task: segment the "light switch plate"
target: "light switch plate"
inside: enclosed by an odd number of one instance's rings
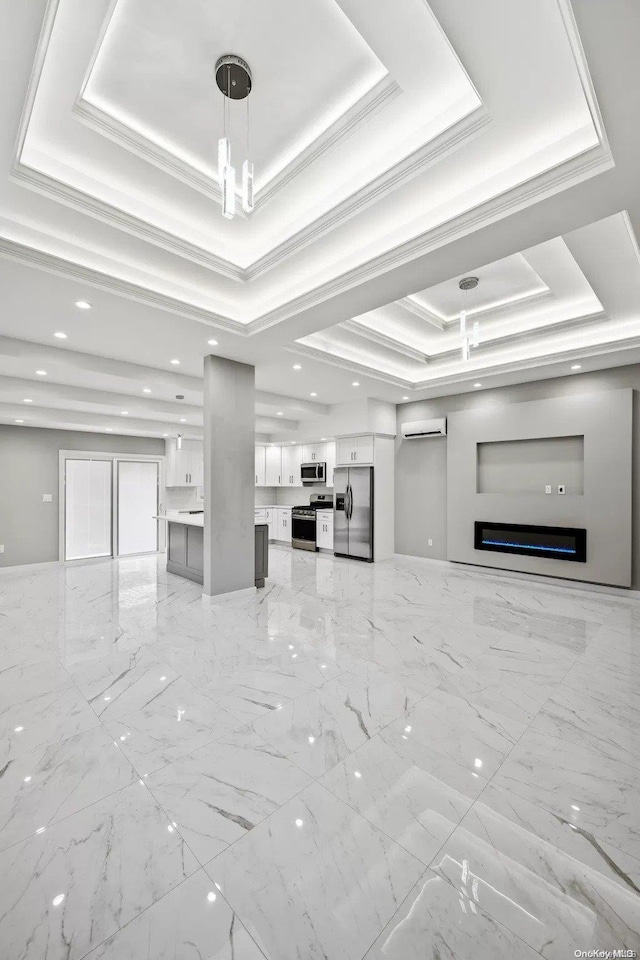
[[[428,539],[428,546],[433,546],[433,541],[432,539]]]
[[[545,494],[551,494],[552,492],[552,486],[550,485],[546,485],[545,488]]]
[[[42,501],[45,502],[52,502],[52,494],[43,494],[42,497]]]
[[[0,544],[0,554],[3,553],[4,553],[4,544]]]
[[[557,490],[557,491],[559,495],[563,495],[566,493],[566,489],[564,484],[559,484]]]

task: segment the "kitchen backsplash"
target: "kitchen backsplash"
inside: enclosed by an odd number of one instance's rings
[[[202,506],[203,502],[203,487],[167,487],[165,490],[164,500],[161,507],[166,510],[177,509],[187,509]]]
[[[325,494],[333,497],[333,488],[315,484],[310,486],[306,486],[302,488],[292,488],[282,487],[276,488],[276,504],[289,505],[293,506],[309,504],[311,495]]]
[[[273,505],[277,503],[276,494],[276,488],[270,487],[255,487],[255,506]]]

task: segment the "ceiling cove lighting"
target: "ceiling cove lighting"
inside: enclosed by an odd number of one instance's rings
[[[254,209],[254,167],[249,158],[249,104],[248,97],[252,88],[252,76],[250,67],[244,60],[236,55],[226,54],[218,59],[215,68],[216,83],[223,96],[223,135],[218,141],[218,180],[222,195],[222,215],[229,220],[234,218],[236,210],[236,171],[231,162],[231,145],[229,136],[231,123],[231,101],[246,100],[245,153],[246,157],[242,164],[241,181],[241,200],[243,210],[248,213]]]
[[[468,309],[468,297],[469,291],[474,290],[477,286],[479,282],[478,278],[470,276],[464,278],[459,281],[458,285],[463,294],[463,305],[460,312],[459,329],[461,340],[461,358],[463,362],[468,362],[470,358],[470,347],[478,347],[480,340],[480,330],[479,321],[474,321],[471,328],[471,334],[469,334],[469,329],[467,321]]]
[[[88,310],[92,309],[92,304],[85,300],[79,300],[75,302],[76,308],[83,310]]]

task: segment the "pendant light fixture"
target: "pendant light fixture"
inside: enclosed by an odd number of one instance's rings
[[[467,320],[468,304],[467,300],[469,292],[477,287],[479,281],[477,277],[467,277],[460,280],[458,285],[463,294],[463,304],[460,314],[460,323],[459,327],[461,340],[461,358],[463,362],[468,362],[470,358],[470,346],[477,347],[480,341],[480,326],[477,320],[473,322],[471,330],[471,337],[469,333]]]
[[[215,69],[216,84],[223,95],[223,135],[218,142],[218,180],[222,194],[222,213],[225,218],[232,219],[236,211],[236,171],[231,161],[230,127],[231,123],[231,105],[233,101],[246,100],[246,134],[245,139],[246,157],[242,165],[241,188],[242,207],[245,212],[251,212],[254,208],[254,169],[249,157],[249,106],[248,97],[252,87],[252,75],[248,63],[236,55],[227,54],[218,59]]]

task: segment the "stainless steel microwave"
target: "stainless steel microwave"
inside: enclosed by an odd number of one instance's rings
[[[324,483],[326,474],[326,462],[310,462],[301,464],[301,479],[303,484],[308,483]]]

